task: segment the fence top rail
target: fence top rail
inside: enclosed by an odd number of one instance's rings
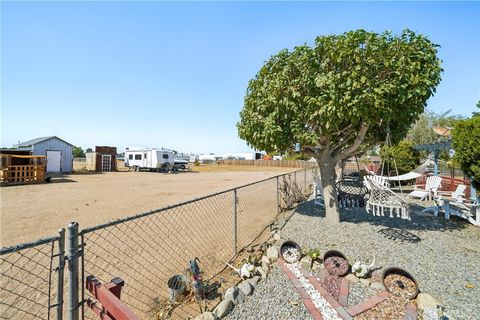
[[[39,239],[33,241],[15,245],[0,248],[0,256],[6,254],[26,249],[53,242],[59,240],[59,236],[53,236],[51,237],[47,237]]]
[[[79,233],[80,235],[84,235],[98,230],[113,226],[130,221],[142,218],[151,215],[172,209],[185,205],[217,196],[231,192],[235,190],[241,189],[270,180],[285,176],[295,172],[303,172],[304,170],[310,168],[303,168],[301,169],[267,178],[257,181],[240,186],[232,188],[218,192],[209,194],[204,196],[197,197],[189,200],[166,206],[161,208],[155,209],[134,215],[119,219],[115,220],[102,224],[97,225],[83,229]]]

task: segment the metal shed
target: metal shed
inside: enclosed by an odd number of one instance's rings
[[[47,163],[46,164],[46,172],[51,173],[71,173],[73,170],[73,145],[55,136],[50,136],[46,137],[41,137],[27,141],[14,146],[18,149],[31,151],[33,155],[37,155],[46,156]]]

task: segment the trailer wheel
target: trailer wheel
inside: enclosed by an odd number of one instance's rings
[[[181,170],[185,170],[185,165],[182,164],[180,167]]]

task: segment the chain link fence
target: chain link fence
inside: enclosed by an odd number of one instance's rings
[[[60,319],[63,311],[64,258],[65,254],[64,249],[64,230],[59,231],[59,236],[42,239],[35,242],[0,249],[0,319]]]
[[[187,270],[191,260],[198,258],[203,277],[209,284],[233,283],[237,280],[226,271],[227,263],[233,261],[241,251],[251,245],[254,241],[265,240],[270,234],[268,227],[274,222],[280,212],[291,208],[302,199],[301,194],[309,190],[313,178],[312,169],[302,169],[297,171],[159,209],[81,230],[76,234],[69,233],[67,256],[69,263],[69,301],[68,312],[79,312],[82,319],[95,319],[95,315],[87,305],[86,300],[95,300],[85,288],[84,279],[89,275],[93,275],[102,282],[108,282],[117,276],[125,281],[121,299],[142,319],[187,318],[199,313],[199,305],[193,300],[185,300],[180,304],[167,307],[170,296],[167,283],[173,275],[189,276]],[[35,244],[1,249],[0,262],[2,275],[0,297],[2,319],[62,319],[63,295],[64,235],[47,239]],[[75,270],[78,263],[79,275]],[[80,283],[75,283],[76,278],[80,279]]]

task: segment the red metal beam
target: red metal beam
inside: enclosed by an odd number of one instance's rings
[[[87,304],[98,317],[103,320],[139,320],[140,318],[135,315],[125,303],[120,300],[121,290],[124,282],[118,278],[112,279],[111,283],[103,284],[97,279],[91,275],[86,278],[86,285],[87,289],[101,305],[101,309],[97,303],[88,298]]]

